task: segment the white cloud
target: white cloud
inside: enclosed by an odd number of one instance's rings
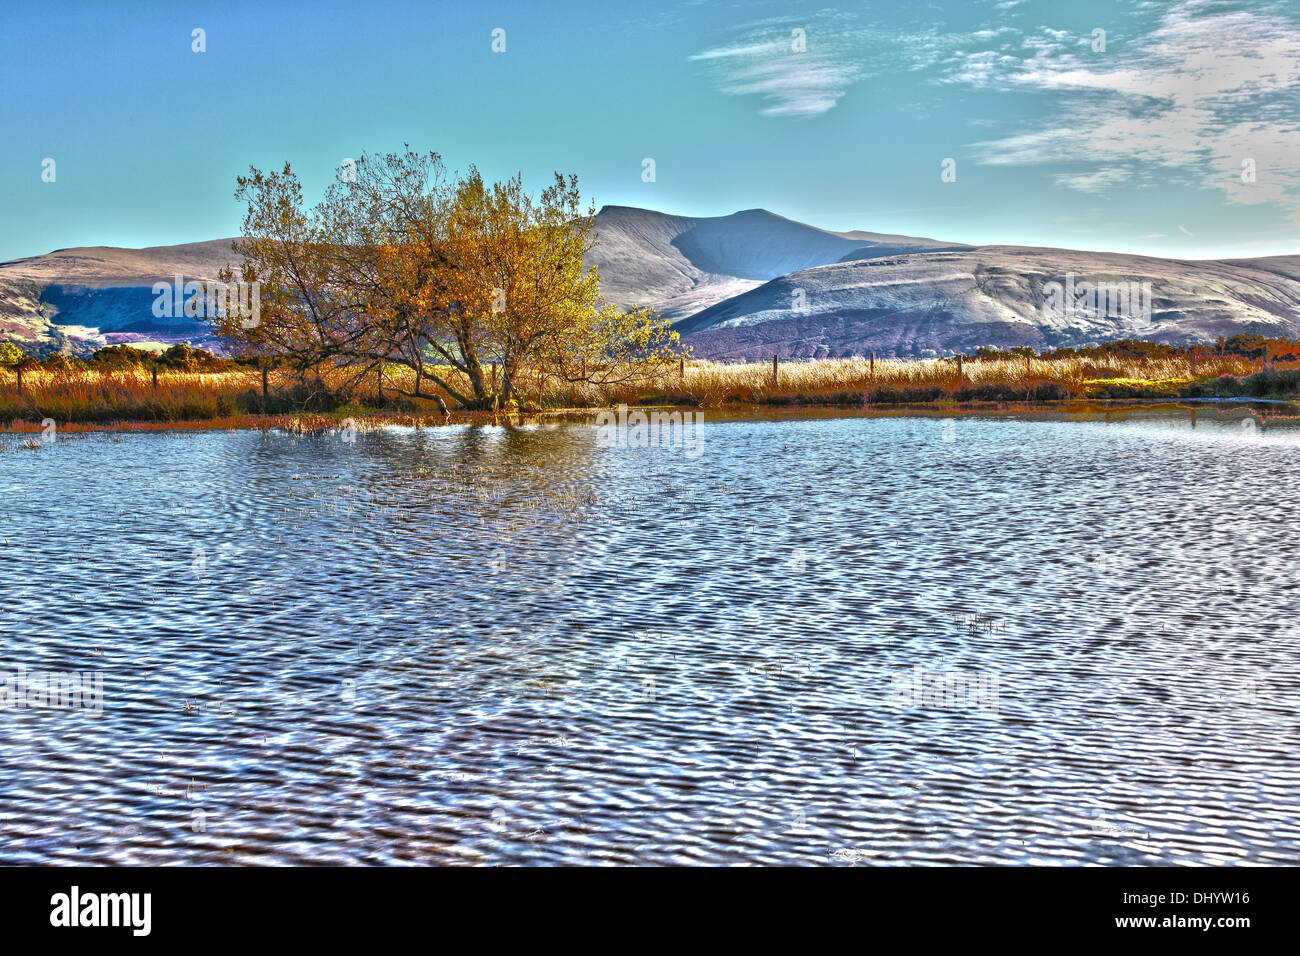
[[[851,53],[855,34],[840,27],[810,24],[805,27],[793,22],[768,21],[747,27],[745,36],[730,44],[709,49],[693,55],[688,59],[708,65],[718,89],[729,95],[760,97],[765,104],[760,113],[769,116],[813,117],[832,109],[854,83],[867,74]],[[796,51],[792,32],[796,28],[804,30],[804,49]]]
[[[1128,178],[1128,174],[1126,170],[1114,167],[1109,167],[1085,173],[1071,173],[1059,174],[1053,178],[1057,184],[1085,192],[1103,192],[1109,186],[1115,183],[1121,182]]]
[[[1221,190],[1228,201],[1238,203],[1275,203],[1289,210],[1300,197],[1300,25],[1269,12],[1212,12],[1199,0],[1174,5],[1147,35],[1111,39],[1106,53],[1093,53],[1080,36],[1047,29],[1026,38],[1020,48],[961,53],[948,62],[946,81],[995,90],[1037,92],[1056,96],[1056,118],[1050,126],[974,144],[978,162],[1000,165],[1052,164],[1066,169],[1055,177],[1058,184],[1085,191],[1100,191],[1120,182],[1176,179]],[[1244,159],[1254,160],[1255,181],[1242,181]]]

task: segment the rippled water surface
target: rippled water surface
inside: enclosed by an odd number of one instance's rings
[[[600,447],[592,426],[462,427],[298,436],[261,432],[68,435],[27,450],[10,435],[0,456],[0,666],[10,689],[0,716],[0,861],[7,863],[1050,863],[1300,863],[1300,650],[1296,642],[1300,444],[1206,412],[1124,422],[920,417],[707,421],[700,449]],[[29,688],[48,671],[101,673],[103,706],[53,709]],[[14,705],[20,666],[30,692]]]

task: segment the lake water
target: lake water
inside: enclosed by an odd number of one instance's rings
[[[303,438],[276,432],[63,434],[33,450],[0,438],[0,692],[0,863],[278,863],[891,864],[895,863],[1300,864],[1300,654],[1296,640],[1300,443],[1207,409],[1109,421],[833,416],[705,421],[697,448],[609,446],[590,424],[339,432]],[[79,707],[58,709],[39,690],[48,673],[89,672]]]

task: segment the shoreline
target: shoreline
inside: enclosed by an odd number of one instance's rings
[[[1142,412],[1195,411],[1220,406],[1243,410],[1265,424],[1271,416],[1275,424],[1300,423],[1300,399],[1237,397],[1210,398],[1173,396],[1163,399],[1107,399],[1079,398],[1031,402],[931,402],[851,404],[843,403],[724,403],[714,406],[674,404],[627,405],[628,409],[646,412],[692,412],[719,421],[767,420],[771,421],[845,417],[881,418],[986,415],[998,417],[1041,416],[1083,420]],[[453,412],[448,415],[388,411],[384,409],[227,416],[201,419],[104,421],[55,423],[56,431],[71,433],[189,432],[218,431],[268,431],[305,435],[345,428],[349,421],[362,432],[387,428],[514,427],[582,423],[617,405],[530,410]],[[23,420],[0,425],[0,436],[29,436],[44,431],[41,422]],[[1253,405],[1269,410],[1291,409],[1295,415],[1254,415],[1250,410]]]
[[[335,369],[312,378],[275,369],[262,376],[250,367],[228,367],[212,356],[185,355],[192,367],[126,364],[117,352],[80,365],[64,358],[45,367],[0,371],[0,433],[32,431],[48,420],[68,431],[219,430],[275,427],[320,428],[345,419],[430,425],[491,421],[491,396],[507,395],[502,412],[520,421],[566,415],[588,415],[610,407],[693,409],[714,417],[752,408],[787,409],[799,414],[810,408],[857,409],[993,409],[1054,408],[1079,402],[1108,407],[1187,400],[1245,399],[1282,405],[1300,393],[1300,359],[1260,368],[1242,355],[1205,355],[1194,351],[1146,354],[1147,344],[1134,342],[1128,351],[1090,355],[1002,355],[950,360],[831,359],[771,364],[723,365],[698,359],[657,369],[654,375],[600,385],[519,374],[514,388],[498,390],[495,372],[485,394],[463,400],[469,393],[455,377],[446,386],[449,404],[478,404],[483,410],[453,410],[445,417],[413,372],[390,366],[360,382]]]

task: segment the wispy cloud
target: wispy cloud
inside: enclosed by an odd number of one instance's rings
[[[1055,182],[1070,188],[1098,193],[1123,182],[1151,182],[1157,177],[1221,190],[1227,201],[1247,204],[1272,203],[1289,211],[1300,196],[1300,25],[1279,7],[1232,11],[1205,0],[1174,4],[1141,35],[1112,36],[1105,52],[1091,50],[1091,37],[1045,28],[994,49],[956,52],[948,61],[944,81],[990,90],[1034,92],[1054,97],[1054,123],[975,144],[978,162],[997,165],[1053,165],[1062,169]]]
[[[1061,173],[1053,177],[1055,184],[1083,191],[1101,191],[1113,184],[1126,180],[1129,176],[1128,170],[1117,167],[1105,167],[1088,172],[1074,173]]]
[[[833,25],[825,19],[801,24],[793,19],[773,19],[743,26],[737,39],[689,56],[690,61],[705,64],[719,90],[728,95],[759,97],[764,104],[761,115],[783,117],[812,117],[830,111],[854,84],[868,74],[853,54],[855,33],[841,23]]]

